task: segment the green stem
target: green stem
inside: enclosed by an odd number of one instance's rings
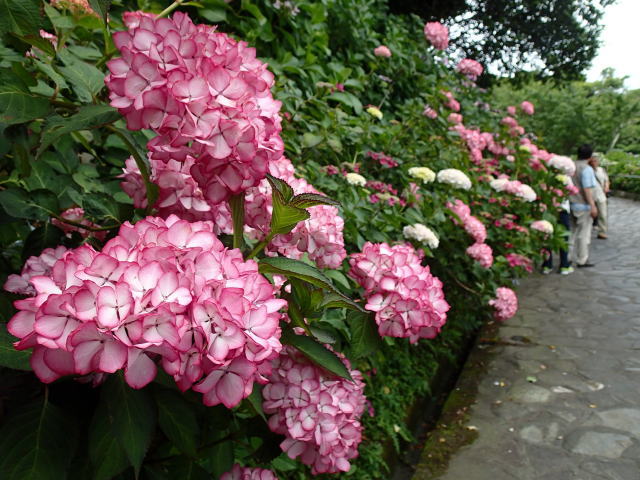
[[[179,6],[183,3],[184,0],[176,0],[158,15],[158,19],[164,17],[168,15]]]
[[[85,225],[84,224],[67,219],[57,214],[51,215],[59,221],[64,223],[70,225],[83,229],[94,232],[105,231],[111,230],[120,226],[121,225],[115,225],[104,227],[93,227]]]
[[[251,259],[258,255],[271,241],[271,240],[276,236],[269,233],[266,238],[258,243],[247,256],[246,259]]]
[[[232,214],[233,228],[233,248],[242,248],[244,241],[243,231],[244,227],[244,209],[245,193],[243,192],[232,196],[229,200],[229,206]]]

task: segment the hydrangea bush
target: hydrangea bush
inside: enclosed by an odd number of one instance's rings
[[[247,479],[302,478],[323,473],[369,480],[387,474],[385,450],[411,438],[403,411],[427,391],[441,360],[453,357],[485,319],[507,320],[517,312],[517,296],[506,285],[533,268],[543,249],[563,245],[564,231],[556,223],[557,207],[569,191],[570,160],[544,151],[519,124],[519,116],[536,114],[529,101],[503,112],[492,107],[476,83],[484,67],[470,58],[456,64],[448,55],[449,29],[440,23],[389,14],[382,0],[335,0],[284,2],[175,2],[162,11],[152,2],[10,0],[5,7],[15,22],[0,25],[2,168],[0,241],[4,284],[0,358],[4,414],[0,428],[1,470],[9,479],[38,478],[199,478]]]

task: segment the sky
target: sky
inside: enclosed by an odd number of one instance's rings
[[[615,68],[615,77],[629,76],[625,83],[626,88],[633,89],[640,88],[640,55],[638,55],[638,49],[640,42],[639,24],[640,16],[640,0],[618,0],[616,4],[606,7],[603,22],[604,28],[600,37],[601,46],[597,55],[587,73],[587,81],[596,81],[600,76],[600,72],[605,68],[610,67]]]

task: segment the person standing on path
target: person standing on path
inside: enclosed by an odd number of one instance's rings
[[[578,159],[576,163],[576,171],[572,178],[574,184],[578,189],[578,193],[570,197],[570,202],[571,210],[575,223],[573,231],[572,252],[572,259],[578,268],[589,267],[594,266],[588,261],[589,255],[589,248],[591,241],[591,235],[593,224],[593,219],[598,216],[598,210],[595,203],[594,193],[594,189],[597,182],[593,168],[588,164],[593,155],[593,149],[589,144],[584,144],[578,148]]]
[[[609,179],[607,174],[603,167],[600,164],[600,158],[594,154],[589,163],[595,172],[596,182],[594,189],[594,198],[598,212],[597,221],[597,229],[598,233],[597,238],[602,239],[607,239],[607,214],[608,216],[607,194],[609,190]]]

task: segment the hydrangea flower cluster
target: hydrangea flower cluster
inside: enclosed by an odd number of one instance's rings
[[[444,50],[448,47],[449,43],[449,33],[448,28],[439,22],[427,22],[424,27],[424,31],[425,37],[433,46],[435,48],[439,50]]]
[[[471,181],[467,175],[463,172],[457,169],[450,168],[441,170],[437,174],[437,178],[438,182],[448,184],[454,187],[466,190],[470,189],[472,185]]]
[[[241,467],[241,466],[235,463],[231,471],[224,473],[220,478],[220,480],[278,480],[274,472],[270,470],[258,468]]]
[[[403,234],[406,239],[411,240],[415,240],[418,242],[426,244],[431,250],[438,248],[439,244],[439,239],[435,233],[431,229],[426,226],[422,224],[418,223],[413,225],[408,225],[403,228]]]
[[[483,268],[490,268],[493,263],[493,252],[490,246],[484,243],[474,243],[466,249],[466,253],[472,258],[478,262]]]
[[[399,165],[398,161],[382,152],[376,152],[368,151],[367,156],[377,161],[382,165],[391,168],[395,167]]]
[[[549,165],[561,171],[565,174],[569,176],[573,176],[575,172],[576,168],[574,161],[570,157],[554,155],[549,159]]]
[[[520,105],[521,110],[526,114],[529,115],[533,115],[535,112],[534,106],[531,102],[527,101],[523,101]]]
[[[53,267],[58,260],[63,257],[67,250],[65,246],[59,246],[54,249],[50,248],[45,249],[39,256],[32,256],[28,258],[23,267],[20,275],[14,274],[9,275],[4,286],[4,290],[14,293],[24,295],[35,295],[36,291],[31,282],[32,277],[46,276],[50,276]]]
[[[392,56],[392,52],[391,51],[388,47],[384,45],[380,45],[374,49],[374,54],[375,56],[388,58]]]
[[[436,178],[436,174],[430,168],[426,167],[411,167],[408,171],[409,175],[414,178],[420,179],[424,184],[433,182]]]
[[[458,113],[453,112],[448,115],[447,120],[450,124],[451,123],[458,125],[462,124],[463,120],[463,116],[462,115]]]
[[[359,420],[365,408],[366,401],[361,373],[356,370],[350,370],[350,363],[340,354],[341,359],[350,372],[353,381],[331,376],[291,347],[285,347],[280,356],[272,361],[272,372],[269,378],[269,383],[263,388],[263,408],[266,414],[271,414],[268,423],[271,431],[287,436],[280,446],[292,460],[298,457],[304,464],[312,466],[312,474],[347,472],[350,468],[349,461],[358,455],[358,446],[362,438],[362,426]]]
[[[434,110],[431,106],[427,105],[426,104],[422,113],[422,114],[428,118],[433,119],[437,118],[438,114],[436,110]]]
[[[537,198],[537,194],[531,187],[517,180],[510,180],[504,176],[490,181],[490,185],[494,190],[511,194],[528,202],[534,202]]]
[[[270,89],[274,80],[266,65],[257,59],[255,49],[235,40],[207,25],[195,25],[184,13],[175,13],[172,18],[156,18],[151,14],[133,13],[124,16],[128,31],[115,32],[113,39],[122,56],[107,62],[110,73],[104,80],[110,91],[111,104],[126,117],[128,129],[152,129],[158,135],[147,144],[155,160],[165,161],[192,162],[190,170],[209,204],[217,204],[259,183],[266,175],[269,163],[281,157],[284,147],[280,135],[280,102],[273,99]]]
[[[489,301],[489,305],[493,306],[495,310],[494,315],[495,318],[500,321],[505,321],[513,317],[516,313],[518,309],[518,302],[517,297],[514,291],[507,287],[498,287],[496,290],[496,298]]]
[[[142,388],[154,379],[158,362],[183,391],[189,388],[204,394],[203,400],[206,405],[223,404],[231,409],[252,392],[254,380],[264,383],[270,360],[280,353],[279,311],[287,301],[275,298],[275,288],[260,274],[254,261],[244,261],[240,251],[226,249],[214,234],[212,224],[207,222],[190,223],[170,215],[167,221],[151,216],[132,225],[126,222],[100,253],[87,245],[66,252],[53,266],[49,274],[30,278],[36,296],[14,302],[18,312],[8,323],[9,332],[22,340],[16,343],[18,350],[33,348],[31,364],[37,376],[47,384],[64,375],[93,375],[97,382],[107,374],[124,368],[125,379],[132,388]]]
[[[448,202],[446,206],[450,210],[456,215],[467,233],[473,238],[476,243],[484,243],[487,235],[486,228],[480,220],[471,214],[469,206],[457,198],[454,202]],[[454,218],[454,222],[458,224],[458,220]]]
[[[421,338],[435,338],[446,321],[446,316],[449,306],[445,299],[440,280],[431,274],[428,266],[421,266],[424,253],[416,250],[409,244],[389,246],[385,243],[377,243],[365,242],[361,253],[352,254],[349,261],[351,266],[349,273],[364,289],[367,302],[365,309],[375,312],[375,318],[380,335],[385,336],[409,338],[411,343],[415,343]]]
[[[514,268],[515,267],[522,267],[526,271],[530,273],[533,271],[533,263],[531,259],[520,254],[514,253],[510,253],[505,255],[505,257],[510,267]]]
[[[531,229],[536,230],[548,235],[552,234],[554,230],[553,224],[546,220],[538,220],[531,223]]]
[[[457,70],[471,80],[474,81],[482,74],[483,70],[483,66],[478,62],[472,59],[467,58],[460,61],[457,66]]]
[[[445,104],[446,107],[455,112],[459,112],[460,110],[460,104],[454,97],[453,93],[449,91],[442,91],[442,92],[445,96],[447,98],[447,102]]]
[[[363,187],[367,184],[367,180],[361,175],[357,173],[350,172],[345,175],[345,178],[349,184],[357,186],[363,186]]]

